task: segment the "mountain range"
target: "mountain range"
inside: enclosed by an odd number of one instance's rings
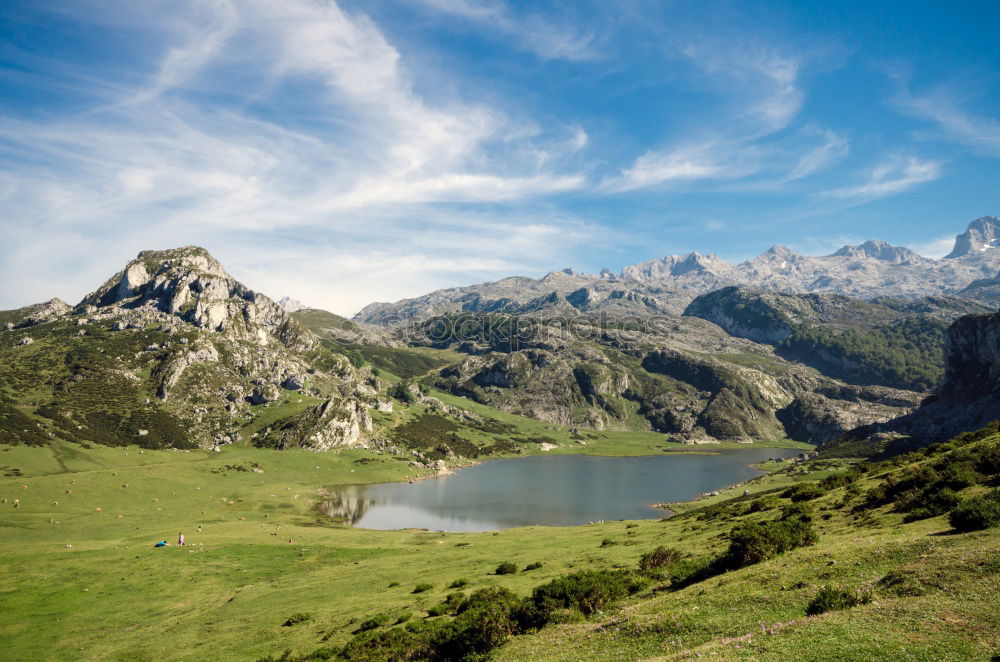
[[[512,278],[482,285],[444,290],[393,304],[372,304],[350,320],[283,298],[280,304],[234,280],[206,250],[195,246],[142,253],[73,307],[57,299],[0,314],[0,441],[42,444],[54,436],[84,443],[136,443],[150,447],[217,447],[232,443],[319,450],[364,444],[421,462],[517,451],[519,444],[541,442],[520,437],[498,418],[503,411],[574,429],[656,431],[675,442],[766,441],[784,437],[830,445],[894,438],[935,439],[992,418],[1000,364],[997,314],[1000,219],[986,216],[971,223],[949,256],[935,261],[875,240],[821,257],[805,257],[779,247],[738,266],[697,254],[667,257],[597,276],[555,271],[542,279]]]
[[[995,278],[1000,270],[1000,219],[989,215],[971,222],[965,232],[957,235],[952,252],[938,260],[922,257],[908,248],[892,246],[882,241],[869,241],[856,246],[844,246],[829,256],[815,257],[802,255],[780,245],[736,266],[716,256],[696,253],[668,256],[626,267],[616,274],[606,269],[598,274],[582,274],[570,269],[550,273],[540,279],[516,277],[464,287],[442,289],[420,297],[389,303],[374,303],[364,307],[353,319],[369,324],[390,325],[405,320],[461,311],[548,314],[602,313],[643,315],[680,314],[696,296],[726,286],[739,286],[776,292],[838,294],[859,298],[958,295],[990,305],[997,300],[997,290],[986,287],[983,281]]]

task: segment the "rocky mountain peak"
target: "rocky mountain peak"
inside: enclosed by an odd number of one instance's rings
[[[107,316],[127,316],[135,324],[178,319],[203,329],[223,333],[264,344],[275,338],[292,348],[306,349],[314,345],[315,339],[297,325],[277,303],[235,280],[207,250],[194,246],[173,249],[142,252],[96,291],[86,296],[77,307],[77,312]]]
[[[642,281],[648,281],[660,279],[667,277],[677,277],[689,274],[702,274],[719,277],[727,275],[732,271],[733,266],[713,254],[702,255],[696,252],[692,252],[685,255],[673,255],[667,256],[624,268],[621,273],[622,277]]]
[[[297,312],[308,309],[310,307],[299,301],[288,296],[284,296],[277,302],[286,312],[291,313]]]
[[[957,236],[952,252],[945,256],[945,259],[952,259],[980,253],[1000,245],[1000,218],[993,216],[985,216],[972,221],[965,232]]]
[[[896,264],[924,262],[928,260],[908,248],[893,246],[887,242],[879,240],[869,240],[857,246],[845,245],[829,257],[869,258]]]

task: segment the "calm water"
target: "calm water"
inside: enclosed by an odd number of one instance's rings
[[[528,525],[581,525],[592,521],[663,517],[663,511],[652,508],[649,504],[687,500],[701,493],[761,475],[748,465],[774,457],[795,457],[800,451],[789,449],[753,448],[721,451],[712,455],[669,454],[637,457],[603,457],[576,455],[536,456],[487,462],[461,470],[454,474],[410,483],[394,483],[336,487],[319,507],[327,516],[348,521],[355,526],[376,529],[422,528],[458,532],[486,531]]]

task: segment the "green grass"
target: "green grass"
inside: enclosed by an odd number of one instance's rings
[[[0,528],[0,642],[7,660],[63,659],[98,660],[252,660],[288,649],[301,653],[346,643],[365,621],[394,623],[409,611],[418,622],[447,597],[456,578],[467,579],[463,592],[500,585],[524,597],[542,583],[578,570],[635,568],[640,556],[661,545],[695,556],[722,553],[728,530],[741,521],[773,519],[776,511],[745,512],[746,500],[699,502],[701,509],[664,521],[612,522],[580,527],[529,527],[482,534],[444,534],[422,531],[374,531],[339,527],[319,518],[312,508],[321,486],[399,480],[419,475],[416,467],[362,450],[330,454],[228,447],[220,453],[58,446],[43,448],[14,447],[0,452],[0,465],[19,468],[23,476],[0,478]],[[753,566],[713,577],[679,590],[658,590],[656,585],[587,620],[547,626],[537,633],[515,637],[495,652],[495,660],[559,660],[690,659],[698,655],[719,659],[812,660],[986,660],[1000,648],[1000,626],[995,597],[1000,586],[1000,537],[996,529],[952,536],[945,516],[906,524],[889,506],[859,513],[854,508],[881,478],[865,475],[855,488],[837,488],[812,502],[820,542]],[[806,606],[826,584],[841,587],[874,586],[875,599],[868,604],[807,619]],[[846,462],[791,467],[750,484],[752,493],[828,476]],[[543,564],[532,572],[495,575],[499,563]],[[187,534],[188,547],[152,548],[157,539],[174,543],[178,530]],[[257,461],[264,473],[212,470]],[[627,454],[639,448],[609,437],[606,450]],[[311,619],[284,626],[295,614],[309,614]],[[879,584],[891,572],[907,581]],[[434,588],[414,595],[413,588],[425,582]]]

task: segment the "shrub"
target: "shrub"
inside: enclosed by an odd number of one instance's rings
[[[789,498],[795,503],[812,500],[822,496],[825,492],[818,484],[810,482],[799,484],[788,489],[782,493],[782,497]]]
[[[416,585],[412,591],[415,594],[425,592],[431,590],[433,587],[433,585],[428,583],[421,583]]]
[[[862,604],[871,603],[872,596],[870,590],[864,589],[851,590],[836,588],[828,585],[823,587],[814,599],[808,605],[806,611],[807,615],[816,615],[830,611],[847,609]]]
[[[355,632],[363,632],[376,629],[389,623],[389,616],[385,614],[379,614],[361,623]]]
[[[777,508],[780,504],[779,499],[775,496],[767,496],[755,500],[751,503],[748,509],[749,514]]]
[[[926,497],[923,505],[913,508],[904,518],[904,522],[910,522],[942,515],[956,507],[960,502],[960,498],[957,493],[948,488],[944,488]]]
[[[405,611],[400,613],[395,622],[396,625],[402,624],[408,622],[412,618],[413,614],[411,611]]]
[[[646,571],[659,568],[663,568],[671,565],[678,561],[681,557],[681,553],[674,549],[661,546],[641,556],[639,562],[639,566],[640,570]]]
[[[444,601],[428,610],[428,616],[441,616],[447,614],[455,613],[465,600],[465,595],[460,592],[455,592],[448,595]]]
[[[610,538],[604,538],[602,541],[600,546],[603,547],[613,546],[613,545],[617,544],[616,541]]]
[[[970,497],[962,501],[949,515],[949,523],[956,529],[963,532],[984,529],[1000,525],[1000,490],[994,490],[985,495]]]
[[[559,609],[575,609],[587,616],[591,615],[617,601],[642,589],[646,582],[642,577],[631,571],[623,570],[584,570],[555,579],[548,583],[535,588],[531,597],[531,602],[541,615],[548,614]]]
[[[495,570],[495,574],[499,575],[512,574],[517,573],[517,565],[511,562],[504,562],[499,564]]]
[[[788,509],[780,520],[761,522],[748,522],[735,527],[730,534],[730,544],[725,556],[727,566],[734,568],[739,568],[761,562],[795,548],[815,543],[818,537],[812,526],[811,517],[803,514],[796,509]]]
[[[543,567],[543,562],[534,562],[525,566],[523,572],[535,570]]]
[[[461,588],[469,584],[469,580],[464,578],[460,578],[452,581],[448,588]]]
[[[300,623],[309,621],[313,618],[311,614],[303,612],[298,612],[288,617],[282,625],[284,627],[290,627]]]
[[[454,660],[467,660],[484,655],[502,644],[511,636],[523,632],[522,601],[512,592],[499,586],[476,591],[459,606],[455,620],[443,628],[436,638],[437,659]]]

